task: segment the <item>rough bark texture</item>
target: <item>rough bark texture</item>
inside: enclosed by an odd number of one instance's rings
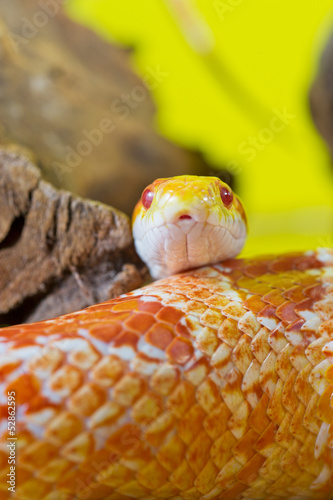
[[[156,178],[184,174],[206,174],[210,171],[200,155],[188,152],[172,144],[158,135],[154,130],[155,107],[148,88],[130,67],[129,51],[114,46],[102,40],[91,31],[69,20],[61,11],[61,0],[0,0],[0,16],[3,22],[0,26],[0,125],[3,129],[2,136],[31,149],[35,155],[46,179],[56,186],[111,205],[130,214],[144,187]],[[168,77],[168,68],[161,63],[158,67],[146,67],[148,87],[159,87]]]
[[[57,316],[117,296],[141,285],[147,276],[147,271],[134,252],[132,237],[128,218],[120,212],[103,204],[79,198],[66,191],[59,191],[42,179],[39,171],[26,154],[16,148],[0,148],[0,324],[36,321]]]
[[[316,125],[318,130],[325,140],[329,148],[332,159],[333,157],[333,34],[327,44],[323,52],[316,77],[312,85],[310,92],[310,105],[313,119]]]

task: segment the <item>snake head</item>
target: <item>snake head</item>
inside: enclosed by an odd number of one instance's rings
[[[234,194],[229,186],[216,177],[203,177],[187,175],[170,178],[157,179],[145,189],[134,210],[132,219],[133,235],[136,249],[141,258],[147,265],[153,278],[160,278],[192,268],[215,263],[236,256],[241,250],[245,241],[247,230],[247,222],[243,207],[238,197]]]

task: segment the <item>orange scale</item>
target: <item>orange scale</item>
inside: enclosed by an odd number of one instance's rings
[[[286,301],[285,303],[281,305],[276,309],[275,314],[278,318],[285,322],[289,324],[294,322],[300,319],[299,317],[294,311],[295,304],[294,303],[290,301]]]
[[[139,335],[135,332],[134,332],[127,330],[123,330],[113,339],[112,344],[112,346],[115,347],[129,346],[135,349],[139,340]]]
[[[269,293],[263,296],[263,300],[267,303],[268,303],[276,307],[280,306],[281,305],[285,302],[285,298],[282,295],[280,291],[281,290],[274,289]]]
[[[249,487],[255,480],[259,474],[259,472],[265,461],[267,458],[259,454],[255,454],[249,461],[241,470],[237,475],[237,479],[242,483],[246,483]]]
[[[38,469],[42,468],[46,464],[53,459],[58,455],[58,451],[57,447],[53,445],[46,442],[39,441],[35,441],[35,442],[21,450],[20,451],[20,457],[19,455],[20,462],[29,467],[26,468]]]
[[[332,365],[326,370],[325,375],[325,377],[327,381],[331,384],[333,384],[333,365]]]
[[[204,301],[210,298],[212,296],[211,295],[210,291],[205,288],[199,287],[198,288],[189,290],[186,295],[187,297],[188,298],[197,301]]]
[[[128,318],[124,321],[124,326],[129,329],[141,334],[146,332],[155,322],[155,318],[150,315],[150,314],[139,312],[135,312],[131,314],[130,314]]]
[[[229,272],[226,271],[222,272],[220,270],[220,273],[231,281],[231,282],[236,283],[243,277],[243,271],[234,270],[236,271],[231,270],[233,271]]]
[[[146,446],[146,441],[143,441],[138,444],[136,451],[126,456],[121,460],[121,464],[129,470],[134,471],[138,471],[142,469],[148,463],[153,459],[153,452]],[[146,496],[142,498],[147,498]]]
[[[333,422],[332,422],[329,427],[328,431],[328,435],[327,440],[328,446],[332,451],[333,449]]]
[[[248,489],[248,485],[243,484],[239,482],[235,484],[223,491],[223,497],[222,495],[223,500],[233,500],[236,498],[241,498],[241,496],[240,496],[244,491]],[[254,481],[255,477],[253,477]]]
[[[329,385],[324,391],[320,398],[318,402],[317,409],[317,416],[327,424],[331,424],[333,420],[333,408],[332,401],[333,389],[333,385]]]
[[[16,479],[15,492],[14,496],[10,496],[6,486],[6,482],[8,479],[7,473],[10,472],[7,470],[1,471],[0,480],[1,481],[0,498],[2,500],[8,500],[11,498],[20,498],[17,493],[17,488],[24,487],[25,483],[30,481],[34,476],[33,472],[27,470],[22,467],[21,466],[19,474],[17,472]],[[23,496],[24,499],[28,498],[31,499],[34,497],[30,496]],[[4,488],[4,491],[1,489]]]
[[[174,293],[180,294],[186,296],[189,291],[189,290],[193,290],[195,287],[182,283],[183,284],[178,284],[176,288],[173,288]]]
[[[8,454],[2,451],[0,451],[0,471],[6,467],[8,463]]]
[[[304,299],[296,304],[294,308],[294,309],[296,313],[300,313],[304,311],[311,311],[313,310],[313,306],[315,302],[314,299],[310,298],[306,298],[308,299]]]
[[[302,286],[303,288],[308,287],[312,285],[318,284],[317,278],[318,277],[307,273],[300,273],[300,275],[296,277],[295,282],[297,284]]]
[[[112,308],[115,304],[118,304],[129,301],[134,300],[139,300],[141,299],[141,295],[137,295],[133,296],[130,292],[125,295],[121,296],[118,296],[102,303],[103,304],[100,304],[104,306],[111,305]]]
[[[122,455],[130,456],[136,453],[140,445],[141,439],[141,432],[140,427],[130,423],[126,423],[121,427],[110,436],[105,444],[105,448],[114,452],[118,452]]]
[[[298,259],[300,255],[301,254],[293,254],[291,255],[283,256],[276,259],[271,263],[270,268],[273,272],[277,273],[289,271],[294,269],[297,267]]]
[[[177,385],[173,391],[169,396],[167,400],[167,413],[170,417],[170,421],[166,414],[162,415],[160,423],[164,429],[168,427],[168,422],[172,421],[173,417],[182,418],[196,402],[196,389],[191,383],[186,380],[182,380]],[[203,408],[205,403],[212,403],[216,394],[211,394],[214,390],[214,383],[208,379],[200,385],[200,394],[197,398],[197,401]]]
[[[156,318],[161,321],[163,321],[169,323],[173,325],[177,324],[179,320],[183,317],[184,313],[175,308],[174,308],[170,306],[165,306],[167,307],[164,307],[157,313]]]
[[[15,370],[17,368],[22,364],[22,361],[18,360],[14,361],[9,361],[5,364],[3,364],[0,368],[0,382],[4,382],[8,374]]]
[[[259,277],[268,272],[269,262],[268,260],[265,260],[261,262],[251,263],[244,267],[244,274],[249,277],[254,278],[255,278]]]
[[[247,299],[243,302],[243,306],[251,311],[256,314],[263,310],[267,305],[258,295],[252,295],[251,297]]]
[[[30,479],[25,481],[20,484],[20,476],[18,479],[18,484],[16,488],[16,492],[15,494],[16,498],[23,499],[28,499],[41,500],[45,498],[52,488],[52,485],[41,480],[33,477]]]
[[[79,321],[80,326],[86,327],[86,325],[92,324],[96,324],[97,322],[106,321],[112,323],[116,323],[121,322],[125,320],[132,315],[130,312],[118,312],[106,311],[104,312],[91,314],[86,314],[83,319]]]
[[[113,299],[112,302],[110,301],[99,304],[98,304],[91,306],[88,307],[87,310],[92,311],[98,312],[107,311],[111,311],[115,303],[119,303],[120,301]],[[73,318],[75,318],[75,314],[69,316],[73,316]],[[66,318],[68,317],[67,315]]]
[[[297,285],[296,285],[283,292],[282,294],[285,299],[290,300],[297,303],[303,300],[304,300],[303,287],[301,287]]]
[[[167,348],[174,338],[175,337],[173,328],[169,324],[157,323],[146,333],[145,338],[146,342],[158,348],[163,350]]]
[[[29,347],[30,346],[34,346],[38,345],[35,339],[27,338],[29,339],[19,339],[15,340],[12,349],[19,348]]]
[[[300,331],[301,328],[305,322],[306,321],[301,318],[297,318],[293,323],[287,325],[285,329],[286,332],[296,331]]]
[[[275,314],[277,309],[274,306],[270,305],[266,305],[266,306],[262,311],[261,309],[260,314],[259,313],[257,319],[260,323],[261,318],[272,318],[277,319]]]
[[[32,332],[24,332],[22,331],[14,336],[12,339],[15,342],[20,342],[24,340],[26,340],[30,342],[35,342],[36,336],[37,338],[39,334],[40,336],[40,333]],[[43,332],[41,333],[44,333],[44,329]]]
[[[276,275],[268,270],[267,273],[266,273],[260,277],[260,282],[262,283],[266,283],[271,284],[271,282],[274,278],[275,276]]]
[[[283,274],[280,278],[278,275],[274,275],[274,287],[278,288],[283,292],[289,289],[298,284],[300,284],[298,279],[296,277],[292,276],[288,277],[289,276],[283,276]]]
[[[121,324],[115,323],[111,323],[105,322],[104,324],[98,323],[97,326],[92,326],[94,327],[89,328],[89,332],[93,337],[97,338],[102,341],[105,342],[109,343],[110,342],[121,332],[122,328]]]
[[[266,295],[266,294],[271,292],[272,290],[271,286],[269,284],[257,282],[255,283],[254,281],[254,284],[252,288],[248,290],[252,293],[262,296]]]
[[[245,267],[248,262],[247,260],[243,259],[231,259],[223,261],[223,267],[230,268],[233,272],[233,270],[242,269]]]
[[[16,404],[23,404],[29,402],[32,398],[38,394],[40,387],[38,379],[34,376],[30,374],[23,374],[17,378],[10,383],[7,387],[8,392],[14,391],[16,396]]]
[[[84,471],[87,473],[93,473],[97,474],[99,473],[104,477],[103,471],[105,471],[106,477],[111,473],[110,468],[118,463],[121,457],[118,452],[113,452],[109,450],[103,448],[90,454],[89,459],[78,466],[78,471]]]
[[[36,323],[25,324],[24,327],[24,333],[30,332],[38,334],[39,333],[43,333],[45,330],[46,323],[44,322],[38,322]],[[21,331],[23,331],[22,328]]]
[[[45,397],[41,395],[36,395],[29,403],[29,405],[26,411],[26,414],[34,413],[47,408],[58,409],[58,405],[51,402]]]
[[[21,333],[22,332],[24,332],[24,328],[12,327],[3,327],[5,328],[0,328],[1,336],[4,337],[12,338],[14,336]]]
[[[7,419],[8,415],[8,406],[6,405],[0,405],[0,420],[3,419]]]
[[[72,414],[67,411],[64,411],[58,415],[50,420],[47,425],[44,432],[45,438],[50,442],[54,443],[59,446],[61,446],[71,440],[80,433],[83,429],[83,424],[82,419]]]
[[[83,376],[82,372],[75,367],[69,364],[64,364],[61,368],[53,373],[49,380],[49,385],[52,391],[54,391],[58,393],[64,397],[69,395],[73,392],[82,384],[83,380]]]
[[[96,471],[96,474],[88,474],[84,471],[79,471],[75,468],[74,468],[62,477],[57,486],[61,493],[65,492],[68,493],[72,493],[76,496],[71,497],[71,500],[79,498],[82,499],[87,498],[90,500],[98,500],[107,498],[113,492],[113,488],[100,484],[97,480],[100,475]],[[63,498],[59,494],[59,498]]]
[[[323,266],[319,262],[315,256],[306,256],[302,253],[297,255],[294,259],[294,263],[293,268],[294,269],[300,272],[305,272],[310,269],[321,267]]]
[[[75,466],[75,464],[61,457],[57,457],[50,461],[38,471],[36,475],[38,479],[51,483],[55,484],[60,479]],[[63,494],[59,497],[59,492],[53,490],[50,495],[43,497],[43,500],[74,500],[73,498]],[[57,494],[57,497],[54,495]]]
[[[61,318],[59,318],[59,322],[49,326],[45,329],[46,335],[54,334],[58,334],[63,332],[67,333],[73,333],[73,335],[76,335],[77,331],[85,321],[87,321],[87,317],[89,316],[86,311],[82,311],[84,312],[74,320],[70,319],[68,321]]]
[[[35,442],[35,436],[22,425],[25,425],[23,422],[22,422],[17,425],[16,431],[16,435],[18,442],[18,446],[19,448],[23,448],[32,443]]]
[[[47,323],[48,326],[52,326],[52,324],[65,322],[75,320],[78,318],[83,316],[82,312],[86,310],[83,309],[72,313],[65,314],[65,315],[60,317],[59,320],[60,321],[54,322],[56,321],[52,320],[48,322]],[[89,309],[91,308],[86,308]]]
[[[248,292],[259,295],[264,295],[268,293],[272,290],[270,286],[269,285],[265,283],[261,283],[255,280],[248,278],[241,278],[237,283],[238,287],[246,289]]]
[[[93,315],[87,314],[86,313],[78,323],[79,325],[84,327],[88,324],[96,324],[97,321],[99,321],[103,320],[112,322],[117,321],[123,321],[130,316],[131,312],[115,312],[107,310],[104,311],[96,312],[95,311]]]
[[[184,364],[188,362],[194,352],[193,346],[191,342],[185,338],[177,337],[173,341],[166,350],[166,354],[170,361],[176,363],[180,364]]]
[[[191,367],[184,372],[184,376],[194,385],[196,386],[200,384],[205,378],[208,374],[211,368],[210,365],[209,361],[205,358],[204,357],[194,362]]]
[[[98,385],[94,383],[88,383],[82,386],[71,396],[69,404],[70,409],[77,415],[81,417],[87,417],[91,415],[106,402],[107,396],[106,391]]]
[[[138,310],[139,304],[139,300],[135,299],[131,299],[133,300],[122,301],[124,302],[119,302],[115,305],[112,307],[112,311],[118,312],[127,311],[131,311]]]
[[[185,325],[181,323],[179,323],[175,326],[174,330],[177,335],[184,337],[188,339],[192,339],[193,337],[191,334],[190,329]]]
[[[305,288],[303,291],[306,296],[310,297],[316,301],[318,301],[325,297],[325,288],[320,284],[314,284],[316,285],[311,285]]]
[[[292,275],[266,274],[268,275],[263,275],[260,279],[264,282],[269,284],[272,288],[276,288],[282,291],[286,290],[292,287],[296,284],[294,279]]]
[[[237,285],[241,288],[249,289],[249,287],[253,286],[254,283],[257,283],[254,280],[248,277],[244,276],[242,276],[238,281]]]
[[[48,335],[57,334],[72,335],[76,335],[79,327],[78,323],[67,322],[69,323],[65,323],[54,326],[51,327],[46,330],[46,334]]]
[[[145,302],[141,301],[139,304],[139,311],[152,314],[156,314],[163,306],[162,304],[156,301],[149,302]]]
[[[311,256],[307,256],[303,254],[298,257],[297,262],[297,269],[304,271],[309,270],[307,269],[319,268],[323,267],[325,264],[317,259],[315,255]]]

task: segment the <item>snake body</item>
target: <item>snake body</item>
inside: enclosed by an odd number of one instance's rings
[[[325,499],[333,497],[333,251],[319,250],[310,252],[249,259],[233,259],[168,277],[125,295],[72,314],[38,323],[0,329],[1,421],[1,466],[0,499],[80,500],[183,499]],[[16,489],[14,495],[7,490],[8,459],[7,394],[16,394]]]

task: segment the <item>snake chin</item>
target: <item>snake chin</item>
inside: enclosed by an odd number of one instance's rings
[[[152,226],[143,236],[135,241],[136,248],[141,258],[148,266],[151,274],[154,279],[164,278],[173,274],[202,266],[219,262],[236,256],[242,249],[245,239],[246,232],[239,231],[236,237],[229,228],[221,225],[215,226],[207,222],[199,222],[192,219],[178,219],[176,222],[157,227]]]

